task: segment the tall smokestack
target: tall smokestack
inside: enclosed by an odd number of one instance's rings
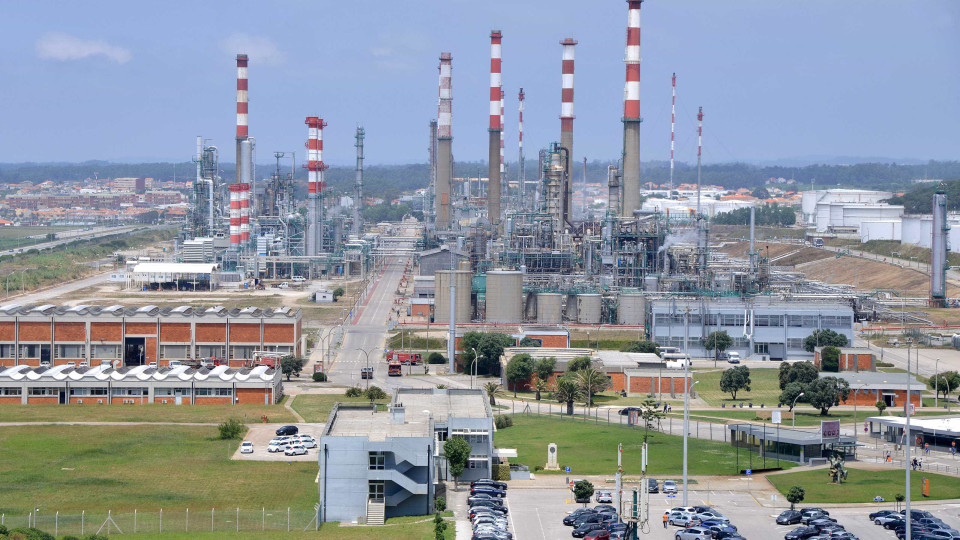
[[[437,135],[437,173],[436,226],[437,230],[447,230],[450,226],[451,218],[452,156],[452,55],[448,52],[440,54],[439,77],[439,93]]]
[[[624,115],[622,120],[624,124],[623,171],[622,183],[623,187],[622,216],[632,216],[634,210],[640,208],[640,168],[639,149],[640,99],[640,9],[643,0],[628,0],[628,23],[625,58],[626,68],[626,78],[624,96]]]
[[[308,127],[307,156],[307,163],[303,166],[308,170],[307,219],[307,226],[305,238],[305,255],[310,256],[316,256],[322,250],[321,207],[321,197],[323,186],[323,171],[326,167],[322,160],[322,129],[327,125],[321,118],[314,116],[305,118],[305,123]]]
[[[242,183],[245,179],[241,176],[243,171],[247,166],[244,162],[241,148],[243,141],[247,140],[249,136],[248,129],[248,76],[247,72],[248,64],[248,56],[244,54],[238,54],[236,58],[237,76],[236,113],[236,183]]]
[[[932,225],[931,264],[930,268],[931,274],[930,303],[931,307],[946,307],[946,294],[945,286],[948,263],[947,259],[949,226],[947,219],[947,198],[944,187],[941,183],[937,188],[933,197],[932,206]]]
[[[561,122],[561,146],[567,150],[566,177],[562,190],[564,196],[562,209],[563,215],[563,221],[570,221],[572,214],[572,196],[573,196],[571,163],[573,159],[573,139],[574,107],[574,60],[575,46],[578,42],[570,38],[559,41],[563,48],[562,53],[562,88],[561,97],[562,101],[560,118]]]
[[[501,193],[501,197],[506,198],[509,202],[509,182],[507,178],[505,164],[504,139],[503,133],[505,129],[504,121],[505,115],[505,93],[501,84],[500,91],[500,127],[501,133],[499,157],[500,167],[500,175],[502,186]]]
[[[520,202],[519,206],[524,209],[530,208],[526,201],[527,192],[525,182],[525,170],[523,146],[523,112],[525,95],[521,87],[518,96],[518,146],[519,152],[518,191],[520,195]]]
[[[676,90],[676,75],[675,72],[672,76],[672,95],[671,118],[671,130],[670,153],[670,172],[667,198],[669,199],[673,189],[674,167],[675,134],[675,112]]]
[[[251,149],[248,128],[248,56],[244,54],[238,54],[236,58],[237,78],[236,109],[236,154],[235,183],[230,188],[230,240],[231,248],[239,250],[249,239],[249,213],[243,209],[244,200],[249,207],[249,195],[244,193],[250,186],[246,183],[250,177],[250,161]],[[243,220],[246,216],[246,227],[243,227]],[[242,232],[247,232],[245,240]]]
[[[355,137],[356,141],[355,145],[357,149],[355,176],[355,199],[353,207],[353,235],[359,239],[362,232],[361,221],[362,217],[361,214],[363,191],[363,165],[364,155],[363,148],[365,135],[365,131],[363,127],[357,126]]]
[[[500,95],[502,83],[501,72],[501,52],[502,34],[499,30],[495,30],[490,33],[491,44],[489,122],[488,177],[487,209],[493,235],[497,236],[499,231],[501,194],[499,157],[500,153],[500,144],[502,132]]]

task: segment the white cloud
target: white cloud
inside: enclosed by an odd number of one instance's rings
[[[253,36],[242,33],[234,33],[224,39],[220,43],[221,49],[225,52],[232,55],[241,54],[247,54],[253,65],[277,65],[285,62],[285,56],[280,50],[274,42],[267,38],[258,36]]]
[[[429,49],[429,43],[421,34],[409,32],[396,32],[382,35],[378,44],[369,49],[369,53],[373,57],[374,63],[379,69],[402,71],[412,69],[421,64],[423,60],[423,56]]]
[[[64,61],[82,59],[95,56],[103,56],[120,64],[128,62],[132,57],[131,52],[125,48],[109,44],[103,41],[83,39],[61,32],[49,32],[37,39],[36,47],[38,58]]]

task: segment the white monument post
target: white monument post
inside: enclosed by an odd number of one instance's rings
[[[545,467],[546,470],[559,470],[558,462],[557,457],[557,445],[554,443],[550,443],[548,446],[548,458],[547,463]]]

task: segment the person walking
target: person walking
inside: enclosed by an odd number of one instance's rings
[[[668,525],[668,514],[664,512],[662,522],[663,520],[663,527],[666,529]]]
[[[912,469],[915,470],[917,469],[918,461],[917,463],[917,458],[914,457],[912,460],[911,465],[912,465]]]
[[[918,467],[917,465],[918,470],[922,471],[922,459],[921,459],[919,460],[918,461]]]

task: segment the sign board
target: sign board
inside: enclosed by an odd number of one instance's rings
[[[745,474],[749,476],[750,475],[752,475],[752,469],[746,469]]]
[[[639,425],[639,411],[635,410],[630,410],[628,416],[628,425]]]
[[[835,439],[840,437],[840,422],[835,420],[833,421],[821,421],[821,433],[822,439]]]
[[[912,403],[910,403],[908,409],[908,413],[910,416],[914,416],[915,414],[915,405]]]
[[[574,482],[572,481],[570,481],[568,485],[571,490],[574,488]]]
[[[921,490],[922,496],[926,497],[930,497],[929,483],[929,479],[926,477],[922,477],[921,484]]]
[[[773,410],[775,411],[771,411],[771,423],[775,424],[779,424],[782,422],[782,418],[781,411],[777,410]]]
[[[564,469],[566,473],[570,473],[571,472],[571,468],[570,466],[566,466]],[[572,485],[572,482],[571,483]]]

